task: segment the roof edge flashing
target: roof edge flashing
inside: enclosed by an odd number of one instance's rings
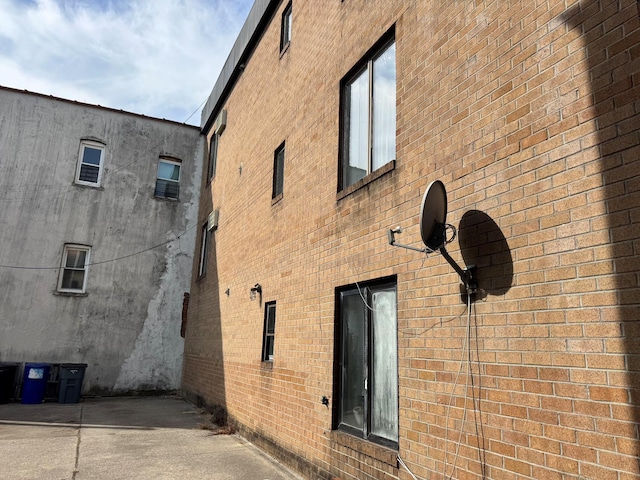
[[[246,62],[262,35],[276,8],[283,0],[255,0],[246,20],[240,31],[215,84],[202,110],[201,117],[201,131],[206,132],[213,123],[223,100],[228,96],[243,69],[239,67]]]

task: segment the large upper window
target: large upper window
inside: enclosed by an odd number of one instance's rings
[[[283,193],[284,173],[285,151],[285,145],[283,142],[274,153],[273,185],[272,192],[272,199],[278,199]]]
[[[396,139],[396,76],[395,41],[391,39],[372,51],[342,83],[342,147],[341,156],[342,166],[341,189],[350,185],[395,159]]]
[[[180,163],[177,161],[164,158],[160,158],[158,166],[156,185],[154,195],[159,198],[178,199],[179,191],[180,169]]]
[[[281,28],[280,47],[280,51],[283,52],[289,45],[291,41],[292,27],[292,2],[290,2],[284,10],[282,15]]]
[[[357,285],[340,289],[336,300],[338,305],[336,359],[337,367],[336,384],[338,404],[335,426],[360,437],[381,443],[396,446],[398,439],[398,396],[396,284],[394,280]]]
[[[265,303],[265,313],[263,337],[262,361],[273,361],[274,355],[275,326],[276,318],[276,302]]]
[[[83,140],[80,145],[80,151],[75,180],[76,183],[96,187],[100,186],[102,175],[105,145],[96,142]]]
[[[76,293],[84,293],[86,289],[87,274],[90,257],[90,247],[78,245],[65,245],[63,255],[58,284],[58,291]]]

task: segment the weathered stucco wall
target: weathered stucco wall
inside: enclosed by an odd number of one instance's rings
[[[190,126],[9,89],[0,89],[0,276],[0,361],[29,362],[87,362],[83,391],[114,392],[179,388],[183,343],[179,333],[183,293],[188,291],[196,231],[197,206],[203,150],[199,129]],[[58,276],[65,242],[92,246],[85,295],[67,295],[57,292]],[[74,183],[81,139],[90,137],[105,143],[104,170],[100,188],[84,187]],[[159,156],[164,155],[182,160],[179,201],[162,200],[153,197]]]

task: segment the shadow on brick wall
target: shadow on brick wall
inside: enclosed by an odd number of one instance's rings
[[[513,284],[514,266],[510,248],[504,235],[492,218],[485,213],[478,210],[470,210],[464,213],[458,228],[458,236],[461,253],[467,266],[475,265],[475,274],[479,290],[476,298],[481,299],[489,295],[505,295]]]
[[[615,297],[600,303],[601,313],[600,323],[610,325],[614,322],[619,325],[619,338],[604,338],[604,354],[611,354],[612,367],[607,371],[608,391],[623,393],[611,402],[611,419],[595,426],[597,431],[618,437],[616,451],[631,458],[640,456],[638,425],[640,421],[640,305],[640,184],[640,44],[640,3],[634,0],[618,1],[587,0],[576,4],[562,15],[569,29],[575,29],[580,34],[582,43],[576,54],[583,54],[589,70],[589,83],[585,86],[576,85],[576,91],[585,101],[585,109],[579,113],[582,122],[596,122],[597,133],[591,144],[583,147],[590,162],[589,150],[596,155],[601,181],[601,187],[587,193],[587,203],[595,209],[605,205],[606,228],[594,261],[606,267],[608,275],[598,277],[598,291],[615,290]],[[616,355],[624,354],[624,365],[614,365]],[[586,94],[579,91],[585,87],[590,90]],[[626,389],[627,403],[622,399]]]

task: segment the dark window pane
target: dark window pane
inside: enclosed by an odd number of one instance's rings
[[[85,272],[82,270],[64,270],[61,288],[64,289],[83,290],[84,274]]]
[[[97,183],[99,175],[99,167],[94,167],[96,166],[82,164],[80,169],[79,180],[85,182],[93,183]]]
[[[364,426],[365,391],[366,359],[366,351],[365,312],[362,300],[357,292],[349,294],[344,294],[342,298],[342,336],[343,340],[342,357],[342,376],[341,423],[363,431]]]
[[[176,182],[158,179],[156,185],[154,194],[156,197],[177,199],[179,192],[179,184]]]
[[[274,173],[273,186],[272,199],[283,193],[284,172],[285,150],[284,145],[281,148],[277,150],[275,154],[274,165]]]
[[[66,262],[65,266],[72,268],[84,268],[86,256],[86,250],[79,250],[69,249],[67,252]]]
[[[218,135],[214,134],[211,139],[210,146],[209,156],[208,175],[208,180],[215,176],[217,160],[218,140]]]
[[[276,312],[276,308],[275,305],[269,305],[267,311],[267,333],[274,333],[275,331]]]
[[[84,147],[82,163],[98,166],[100,165],[102,150],[86,146]]]
[[[264,360],[273,360],[274,354],[274,336],[271,335],[266,337],[265,342],[266,342],[265,347],[265,356]]]

